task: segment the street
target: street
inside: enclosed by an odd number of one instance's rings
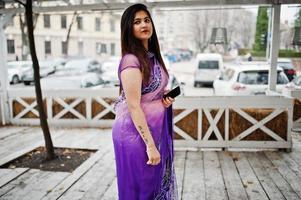
[[[193,73],[194,69],[193,62],[191,59],[191,61],[187,61],[174,63],[171,64],[171,67],[175,75],[178,79],[180,82],[184,82],[186,84],[183,86],[184,90],[184,95],[187,96],[208,96],[213,95],[213,91],[212,86],[203,86],[199,88],[194,88],[193,85]],[[11,88],[26,88],[26,89],[35,87],[33,85],[33,84],[29,86],[25,86],[22,82],[18,84],[8,86]],[[49,82],[48,81],[47,88],[51,88],[51,86],[49,86]],[[42,84],[42,90],[43,88],[43,83]],[[46,82],[44,81],[46,80],[42,81],[41,82]],[[59,88],[54,88],[57,89]]]

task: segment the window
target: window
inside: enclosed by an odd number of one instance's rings
[[[65,55],[67,54],[67,50],[68,46],[67,48],[67,42],[66,41],[62,41],[62,54],[66,54]]]
[[[67,27],[67,19],[66,15],[61,15],[61,27],[62,29],[66,29]]]
[[[83,30],[83,18],[80,16],[78,16],[77,19],[77,26],[78,30]]]
[[[115,32],[115,21],[112,19],[110,19],[110,30],[111,32]]]
[[[114,54],[115,56],[115,43],[111,43],[110,48],[112,57]]]
[[[96,53],[99,54],[103,53],[107,53],[107,48],[106,44],[100,43],[96,43]]]
[[[240,72],[238,78],[238,82],[241,83],[251,85],[268,85],[269,71],[261,70],[259,71],[246,71]],[[287,84],[288,82],[288,80],[284,73],[282,71],[278,71],[277,74],[277,84]]]
[[[101,53],[101,43],[96,43],[96,53],[99,54]]]
[[[50,28],[51,27],[50,22],[50,15],[48,14],[44,14],[43,18],[44,16],[44,28]]]
[[[219,69],[219,65],[218,61],[199,61],[199,65],[198,68],[201,69]]]
[[[101,44],[101,53],[107,53],[107,48],[106,44]]]
[[[83,43],[84,42],[80,41],[78,43],[78,55],[83,55]]]
[[[51,42],[49,41],[45,41],[45,54],[51,54]]]
[[[14,40],[8,39],[7,42],[7,50],[8,54],[14,54],[15,52],[15,47]]]
[[[97,31],[101,31],[101,19],[99,18],[95,18],[95,30]]]

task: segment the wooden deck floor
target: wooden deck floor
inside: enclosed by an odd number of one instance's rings
[[[175,163],[178,186],[179,199],[188,200],[200,200],[205,199],[212,200],[231,199],[235,200],[248,199],[256,199],[260,200],[269,199],[301,199],[301,134],[293,133],[293,151],[289,153],[280,151],[268,152],[227,152],[205,151],[176,151]],[[55,147],[69,147],[89,149],[97,149],[99,150],[72,173],[60,172],[49,172],[26,168],[6,169],[0,169],[0,199],[11,200],[36,200],[45,199],[75,200],[79,199],[94,200],[117,200],[117,195],[115,167],[111,137],[111,130],[91,129],[51,129]],[[43,144],[42,134],[40,128],[30,127],[12,127],[0,127],[0,165],[21,155]]]

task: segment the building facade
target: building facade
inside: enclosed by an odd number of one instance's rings
[[[34,33],[38,59],[48,59],[60,57],[90,57],[98,59],[105,58],[111,56],[120,56],[120,15],[115,13],[105,12],[97,12],[76,14],[72,12],[68,12],[66,13],[50,13],[40,14],[37,18]],[[28,45],[22,43],[22,39],[20,17],[18,15],[13,18],[11,23],[5,30],[7,40],[8,60],[22,60],[22,54],[27,55],[29,54]],[[71,27],[69,37],[68,48],[67,45],[67,38],[68,32],[70,25]],[[24,16],[21,16],[22,21],[24,21]]]

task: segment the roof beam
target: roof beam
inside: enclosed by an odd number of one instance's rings
[[[213,0],[191,1],[162,1],[142,2],[150,8],[166,8],[193,7],[200,6],[214,7],[218,8],[221,6],[234,6],[261,5],[284,4],[296,4],[300,3],[300,0]],[[128,2],[118,2],[104,3],[105,2],[93,4],[71,5],[63,5],[49,6],[33,7],[33,12],[38,13],[56,12],[73,11],[87,11],[110,10],[123,10],[127,7],[133,4]],[[25,8],[6,8],[4,9],[0,9],[0,14],[19,13],[23,13]]]

